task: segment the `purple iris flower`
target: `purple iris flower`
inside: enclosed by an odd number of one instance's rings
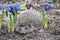
[[[3,5],[0,5],[0,10],[1,10],[5,7]]]
[[[44,6],[44,8],[46,11],[52,8],[52,5],[50,3],[46,3],[42,6]]]
[[[7,13],[8,12],[11,12],[11,9],[9,4],[6,8]]]
[[[6,14],[8,17],[8,12],[9,12],[13,13],[15,9],[13,5],[8,5],[6,8]]]
[[[18,3],[16,3],[15,10],[17,11],[21,9],[20,6],[20,4]]]
[[[9,5],[6,7],[6,11],[11,12],[15,10],[14,6],[13,5]]]

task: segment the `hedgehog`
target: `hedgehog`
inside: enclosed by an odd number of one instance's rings
[[[36,10],[34,9],[32,10],[31,10],[24,12],[20,13],[17,19],[16,24],[16,32],[21,33],[19,34],[24,34],[32,32],[38,27],[41,27],[42,19],[42,14]]]

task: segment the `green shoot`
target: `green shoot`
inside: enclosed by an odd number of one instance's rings
[[[13,32],[15,30],[15,26],[16,18],[15,16],[11,14],[11,19],[12,17],[11,23],[12,27],[11,25],[11,31]]]
[[[2,20],[2,11],[0,11],[0,28],[1,30]]]
[[[42,22],[43,28],[47,28],[47,21],[48,23],[47,19],[47,15],[46,11],[43,11],[42,16]]]
[[[11,18],[10,17],[11,13],[9,11],[8,15],[9,13],[8,18],[8,22],[7,20],[8,27],[8,31],[10,34],[11,30],[11,19],[10,21]]]
[[[10,26],[11,28],[10,23],[12,22],[8,21],[7,20],[8,28],[8,33],[12,32],[11,31],[11,29]]]

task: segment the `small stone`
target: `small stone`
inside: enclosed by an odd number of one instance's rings
[[[15,39],[18,40],[22,40],[19,38]]]
[[[18,35],[14,36],[17,38],[18,38]]]
[[[12,39],[7,39],[10,40]]]
[[[42,29],[39,30],[40,33],[45,31]]]

